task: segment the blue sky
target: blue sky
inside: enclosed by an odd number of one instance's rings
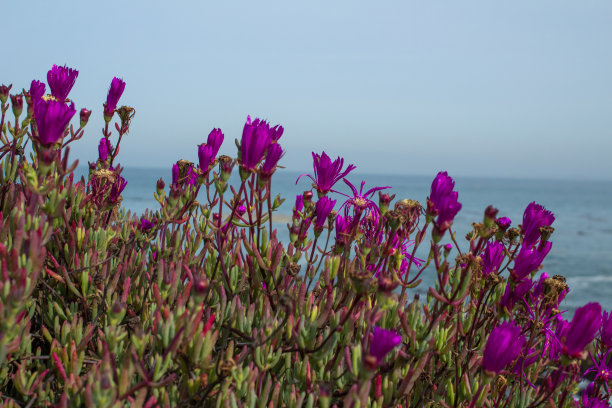
[[[71,95],[77,106],[94,110],[85,138],[73,147],[73,154],[84,162],[95,159],[102,126],[102,103],[113,75],[121,77],[128,83],[121,102],[136,108],[136,115],[119,157],[123,167],[168,167],[179,158],[196,161],[196,145],[203,142],[211,128],[220,127],[227,137],[221,153],[235,155],[234,137],[239,139],[247,113],[285,125],[283,165],[292,170],[309,170],[312,150],[341,156],[364,172],[434,175],[438,170],[448,170],[450,174],[501,177],[612,179],[612,2],[606,1],[573,2],[556,0],[500,2],[482,1],[441,2],[393,1],[230,1],[218,2],[190,1],[108,1],[98,2],[72,1],[7,1],[0,4],[3,38],[0,62],[0,82],[28,89],[31,79],[44,79],[52,64],[66,64],[81,71]]]

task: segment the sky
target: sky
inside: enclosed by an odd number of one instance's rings
[[[0,50],[0,83],[13,83],[13,89],[28,88],[33,78],[43,80],[53,63],[79,69],[79,76],[70,96],[78,106],[94,110],[83,139],[73,145],[71,157],[94,162],[103,123],[101,106],[113,76],[123,77],[127,85],[120,103],[137,109],[130,132],[122,143],[118,161],[125,167],[170,167],[178,158],[197,162],[197,147],[213,128],[221,128],[226,138],[220,153],[236,156],[235,138],[240,138],[247,115],[263,118],[286,128],[281,144],[287,152],[280,163],[290,170],[305,171],[312,167],[311,152],[325,151],[332,157],[341,156],[364,172],[427,175],[444,170],[455,176],[574,179],[612,179],[612,2],[605,0],[582,2],[554,0],[499,2],[484,1],[429,2],[417,1],[184,1],[4,1],[0,1],[0,28],[4,36]]]

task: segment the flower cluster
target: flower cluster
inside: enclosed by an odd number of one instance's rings
[[[226,135],[214,128],[188,159],[180,159],[172,166],[168,185],[160,178],[153,193],[160,206],[135,215],[121,206],[127,183],[117,158],[135,112],[130,106],[117,106],[126,86],[124,81],[114,77],[100,113],[106,121],[87,178],[75,179],[67,145],[81,139],[92,112],[81,108],[78,128],[70,124],[77,110],[69,97],[79,72],[65,66],[53,66],[46,77],[51,95],[43,82],[32,81],[28,91],[11,94],[12,85],[0,85],[0,401],[2,406],[324,406],[489,407],[510,406],[609,407],[612,372],[612,313],[593,302],[568,312],[562,303],[569,290],[565,277],[540,271],[552,246],[554,214],[536,202],[527,205],[519,228],[490,205],[464,239],[449,231],[461,206],[453,179],[441,171],[433,181],[425,209],[415,198],[396,199],[387,186],[366,189],[364,181],[357,187],[348,179],[355,165],[344,166],[344,158],[313,153],[312,187],[296,196],[292,211],[287,211],[289,242],[280,240],[276,220],[284,200],[272,194],[272,180],[284,153],[279,143],[284,127],[248,117],[235,157],[219,154]],[[345,192],[335,190],[340,179],[348,186]],[[241,178],[232,184],[235,163]]]

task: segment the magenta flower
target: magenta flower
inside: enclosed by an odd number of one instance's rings
[[[224,140],[224,135],[221,130],[222,129],[214,128],[209,134],[207,138],[207,142],[206,144],[211,146],[214,154],[212,155],[216,156]]]
[[[336,230],[335,244],[337,248],[342,248],[348,244],[349,238],[351,234],[352,224],[353,220],[348,216],[344,217],[337,215],[335,221],[335,232]]]
[[[173,185],[177,185],[179,181],[180,172],[178,164],[174,163],[172,167],[172,183]]]
[[[277,141],[282,137],[284,130],[283,126],[277,125],[270,129],[271,140],[273,141]]]
[[[64,136],[64,133],[70,121],[76,112],[74,104],[66,105],[66,103],[50,99],[48,100],[41,99],[34,107],[34,117],[40,143],[46,147],[53,145]]]
[[[511,222],[510,218],[506,217],[503,217],[496,220],[496,224],[504,231],[508,229],[511,224]]]
[[[602,344],[607,348],[612,347],[612,312],[608,312],[604,311],[603,314],[602,322],[600,330],[600,339]]]
[[[532,289],[533,283],[531,279],[527,278],[525,279],[514,283],[511,281],[508,282],[503,296],[500,301],[500,305],[506,308],[511,312],[515,304],[523,299],[526,294]]]
[[[599,399],[597,396],[589,396],[587,392],[584,392],[582,398],[582,407],[585,408],[610,408],[610,405],[604,400]]]
[[[317,202],[315,206],[315,214],[316,216],[314,226],[316,234],[317,230],[320,233],[323,229],[329,215],[333,209],[336,203],[336,200],[332,200],[326,196],[320,198]]]
[[[262,173],[266,175],[271,175],[273,172],[278,162],[284,153],[280,145],[276,143],[269,145],[267,152],[264,162],[261,168]]]
[[[101,138],[99,144],[98,149],[99,155],[99,159],[102,163],[103,162],[108,158],[109,150],[109,146],[110,142],[109,140],[108,142],[106,138]]]
[[[432,183],[430,195],[427,202],[427,212],[432,216],[437,216],[435,223],[437,232],[441,237],[444,233],[452,224],[454,218],[463,206],[458,201],[458,193],[453,190],[455,183],[453,179],[448,176],[447,172],[439,172]]]
[[[74,85],[79,73],[77,70],[65,66],[61,67],[54,64],[51,70],[48,71],[47,75],[47,79],[52,95],[61,102],[64,102],[67,98],[69,93]]]
[[[116,204],[119,200],[121,194],[125,188],[127,184],[127,182],[122,176],[118,176],[117,180],[114,183],[111,189],[109,198],[110,204]]]
[[[536,244],[536,243],[540,237],[540,228],[546,226],[551,226],[555,219],[553,213],[547,210],[542,206],[532,201],[526,208],[524,212],[522,228],[524,235],[523,245],[529,248]]]
[[[198,146],[198,156],[200,169],[205,173],[209,171],[210,165],[214,162],[215,158],[214,146],[207,143]]]
[[[321,194],[327,194],[338,181],[347,175],[357,167],[351,164],[343,171],[342,170],[344,159],[339,157],[332,162],[329,156],[323,151],[321,155],[312,152],[313,160],[314,176],[307,174],[300,175],[296,181],[296,184],[302,176],[306,175],[308,177],[313,181],[313,187]]]
[[[269,125],[266,121],[261,120],[257,117],[253,122],[248,115],[243,131],[240,147],[240,162],[243,168],[250,170],[255,170],[256,166],[261,162],[267,149],[271,142],[271,137]]]
[[[154,227],[154,223],[150,221],[143,217],[142,219],[141,217],[140,230],[142,231],[146,231]]]
[[[366,181],[362,181],[359,192],[357,190],[353,184],[346,179],[342,180],[351,188],[353,195],[352,197],[342,193],[338,193],[350,198],[346,202],[342,204],[341,208],[344,207],[345,211],[345,217],[348,217],[349,209],[352,208],[353,212],[352,217],[356,219],[363,215],[366,217],[371,214],[378,222],[378,217],[380,213],[380,210],[375,202],[370,199],[374,193],[381,190],[390,188],[390,186],[372,188],[364,193],[363,190]]]
[[[494,241],[496,242],[488,242],[482,257],[484,263],[483,264],[482,273],[484,277],[492,273],[497,274],[502,262],[504,258],[504,245],[500,242]]]
[[[104,113],[105,117],[112,118],[114,112],[125,88],[125,83],[121,78],[114,77],[112,81],[108,91],[106,103],[104,107]]]
[[[514,261],[514,267],[511,271],[511,276],[514,280],[519,281],[538,269],[552,247],[552,242],[548,242],[541,248],[528,248],[527,246],[523,245],[518,255]]]
[[[293,211],[293,220],[299,220],[300,218],[300,214],[304,208],[303,203],[303,196],[301,195],[296,195],[296,199],[295,204]]]
[[[504,322],[492,330],[487,340],[483,354],[482,366],[487,372],[492,373],[499,374],[504,368],[518,357],[525,342],[525,338],[521,333],[521,328],[512,322]]]
[[[32,105],[36,104],[42,97],[45,93],[45,91],[46,85],[40,81],[34,80],[31,83],[31,84],[29,92],[31,100]]]
[[[563,331],[560,336],[564,352],[571,357],[575,357],[579,356],[587,345],[594,339],[597,332],[601,328],[602,318],[601,314],[602,310],[600,304],[595,302],[591,302],[582,307],[577,309],[572,320]]]
[[[370,342],[369,355],[375,357],[378,366],[383,361],[387,354],[402,342],[402,338],[401,335],[393,331],[383,329],[376,326],[373,329],[373,334]]]

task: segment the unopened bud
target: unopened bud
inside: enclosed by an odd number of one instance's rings
[[[165,183],[161,177],[157,182],[156,185],[156,187],[158,195],[161,195],[165,188]]]
[[[15,117],[15,118],[19,118],[23,110],[23,97],[22,93],[17,95],[10,95],[11,99],[13,115],[14,113]]]
[[[0,86],[0,100],[2,103],[3,105],[7,101],[9,96],[9,92],[12,87],[12,84],[8,86],[7,86],[3,84],[1,85]]]
[[[230,157],[226,155],[222,155],[218,157],[220,174],[221,176],[221,180],[226,183],[229,179],[231,175],[234,164],[234,160]]]
[[[85,108],[82,108],[80,112],[80,127],[82,128],[87,124],[92,112],[92,111]]]
[[[391,196],[387,193],[383,193],[379,191],[379,207],[381,211],[382,215],[386,213],[389,207],[391,201],[395,198],[395,194]]]
[[[302,196],[302,200],[304,207],[308,209],[309,208],[312,206],[312,201],[313,195],[312,191],[305,191]]]

